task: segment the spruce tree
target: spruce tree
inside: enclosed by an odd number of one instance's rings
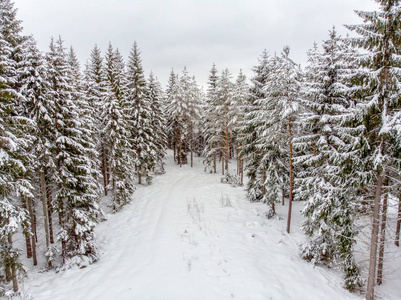
[[[108,187],[110,177],[108,159],[109,155],[106,142],[107,138],[103,134],[103,130],[101,116],[104,103],[106,88],[106,77],[104,64],[100,49],[99,49],[96,44],[90,54],[90,58],[85,71],[85,88],[87,101],[91,109],[94,124],[94,137],[97,141],[96,148],[99,154],[100,167],[102,176],[104,194],[107,195],[108,191],[107,187]]]
[[[177,77],[174,84],[171,88],[168,98],[167,114],[171,117],[171,121],[169,125],[169,130],[174,140],[176,160],[179,165],[185,164],[188,162],[187,153],[191,139],[191,128],[193,129],[194,122],[199,115],[199,101],[198,97],[199,95],[196,84],[190,76],[185,66],[181,78]]]
[[[170,127],[172,126],[170,126],[173,122],[173,120],[171,116],[167,113],[167,110],[169,106],[169,102],[171,99],[171,93],[176,82],[177,77],[173,69],[172,69],[170,73],[166,90],[166,94],[164,99],[163,110],[166,116],[166,132],[168,144],[168,148],[173,149],[175,152],[176,148],[175,146],[176,140],[176,139],[174,135],[175,130]],[[176,160],[176,156],[174,151],[174,160]]]
[[[239,182],[242,186],[243,182],[244,160],[242,155],[240,153],[242,146],[242,142],[244,135],[243,128],[245,117],[247,106],[248,108],[250,94],[248,85],[246,81],[246,77],[241,70],[235,82],[231,104],[232,109],[230,119],[230,125],[233,129],[233,145],[235,148],[237,156],[237,173],[240,178]]]
[[[264,100],[266,97],[266,92],[264,88],[273,72],[273,65],[275,60],[271,58],[265,49],[258,60],[258,64],[252,68],[254,75],[251,79],[251,82],[249,100],[246,106],[243,124],[241,128],[243,135],[241,141],[242,146],[240,155],[246,157],[247,161],[246,167],[248,180],[247,187],[247,198],[251,201],[263,201],[266,190],[265,186],[266,177],[264,168],[261,162],[263,155],[263,151],[257,145],[262,145],[257,140],[264,137],[264,135],[260,136],[256,131],[264,125],[264,113],[265,115]],[[271,204],[271,212],[273,212],[273,207]]]
[[[166,154],[167,141],[167,137],[165,133],[166,122],[164,113],[162,111],[162,103],[163,97],[160,83],[159,83],[151,71],[149,76],[147,88],[150,107],[151,116],[151,120],[153,135],[153,143],[155,146],[155,168],[157,169],[157,173],[164,173],[164,158]]]
[[[167,114],[171,117],[171,121],[169,125],[169,131],[170,131],[174,141],[173,143],[176,163],[181,166],[186,163],[186,150],[183,146],[184,136],[186,127],[184,121],[184,115],[186,114],[186,110],[185,95],[182,87],[181,82],[177,76],[176,80],[169,93],[168,98]]]
[[[377,256],[377,249],[379,233],[379,219],[380,203],[383,190],[383,183],[386,179],[387,174],[395,169],[395,174],[400,174],[399,166],[396,162],[396,145],[395,141],[399,136],[399,131],[400,115],[398,111],[400,104],[400,74],[399,70],[401,49],[401,39],[400,35],[401,27],[401,7],[399,0],[376,0],[380,6],[379,11],[369,12],[356,11],[357,15],[363,19],[364,24],[346,26],[351,30],[356,32],[359,36],[351,39],[353,44],[368,51],[360,60],[360,65],[369,69],[368,79],[363,82],[370,93],[360,105],[361,109],[360,116],[363,120],[370,149],[366,156],[366,167],[373,169],[372,176],[374,182],[375,196],[373,200],[373,220],[370,253],[369,273],[367,291],[367,299],[374,299],[374,288],[376,276]]]
[[[16,19],[16,9],[11,1],[6,0],[0,2],[0,203],[0,262],[1,266],[0,277],[0,295],[4,290],[5,282],[12,281],[14,293],[18,291],[18,278],[17,269],[23,270],[19,258],[19,250],[13,246],[13,236],[18,230],[20,224],[24,230],[28,230],[28,219],[26,211],[20,207],[20,198],[33,197],[31,184],[26,178],[30,169],[28,148],[32,145],[32,137],[29,133],[32,128],[32,124],[24,115],[26,108],[26,100],[20,92],[21,91],[18,79],[24,59],[26,42],[28,38],[22,35],[21,21]]]
[[[97,248],[94,239],[94,229],[100,212],[97,202],[98,197],[97,188],[90,159],[92,149],[92,145],[86,143],[83,122],[80,108],[74,100],[77,91],[74,87],[74,81],[72,69],[67,60],[67,55],[63,46],[63,42],[60,37],[55,44],[52,38],[50,45],[50,49],[46,56],[47,66],[47,79],[49,86],[47,97],[54,102],[55,140],[52,151],[56,167],[55,178],[56,187],[54,204],[59,214],[59,220],[61,228],[58,237],[62,244],[62,254],[63,262],[74,257],[88,256],[92,261],[97,259]]]
[[[224,171],[228,173],[228,166],[230,154],[231,142],[231,137],[233,129],[231,119],[233,117],[232,112],[233,109],[232,104],[234,86],[231,80],[231,74],[226,68],[221,74],[217,83],[216,90],[216,94],[217,106],[215,107],[218,117],[215,121],[216,125],[218,129],[216,138],[219,141],[222,161],[224,164],[224,168],[222,165],[222,173],[224,176]]]
[[[249,179],[248,186],[248,198],[252,201],[262,201],[268,204],[269,210],[268,217],[275,216],[275,205],[280,199],[289,180],[288,161],[287,131],[285,125],[285,121],[280,114],[282,107],[279,87],[285,87],[286,81],[280,78],[285,77],[283,70],[285,59],[275,56],[270,58],[265,50],[260,60],[260,65],[254,68],[255,76],[252,80],[253,84],[251,88],[251,104],[246,110],[243,129],[244,134],[242,142],[244,146],[242,152],[247,155],[248,162],[247,166]]]
[[[19,79],[21,86],[21,93],[26,100],[26,116],[34,122],[34,132],[35,138],[30,152],[35,159],[31,160],[33,172],[29,176],[30,182],[35,183],[35,188],[40,190],[40,181],[37,180],[46,174],[51,174],[55,167],[55,165],[51,151],[51,146],[54,142],[55,134],[55,130],[53,121],[54,109],[53,103],[46,97],[47,91],[49,86],[45,78],[46,75],[45,62],[44,58],[37,48],[35,41],[32,38],[27,45],[26,54],[26,59],[24,63],[24,71],[20,73]],[[36,242],[37,238],[35,224],[34,206],[35,202],[33,198],[26,199],[29,215],[32,253],[33,257],[33,264],[37,266]],[[43,195],[45,215],[44,216],[46,233],[45,237],[46,241],[46,245],[49,250],[52,233],[51,220],[51,214],[52,210],[48,204],[47,195]]]
[[[217,141],[215,140],[217,135],[217,129],[215,121],[217,118],[216,110],[217,102],[216,90],[218,81],[218,72],[215,64],[213,64],[209,76],[208,85],[204,111],[206,112],[203,119],[203,126],[204,130],[203,135],[205,139],[205,144],[204,155],[207,159],[205,161],[209,168],[213,168],[213,173],[217,172],[216,168],[217,150]]]
[[[350,159],[351,155],[357,155],[357,149],[352,145],[362,145],[357,133],[353,136],[352,132],[346,128],[347,124],[353,116],[352,112],[354,108],[350,97],[349,78],[352,70],[347,65],[346,46],[333,28],[329,33],[330,38],[323,42],[323,53],[319,53],[316,45],[308,52],[309,60],[305,83],[305,96],[303,100],[303,104],[305,111],[302,116],[300,122],[304,130],[302,136],[295,139],[294,144],[301,154],[295,158],[296,163],[303,171],[298,173],[297,184],[297,199],[307,201],[303,213],[306,218],[302,229],[313,239],[302,247],[302,257],[317,264],[331,265],[338,263],[342,265],[347,289],[352,290],[361,285],[359,269],[355,263],[353,249],[357,232],[355,228],[355,208],[357,200],[357,180],[355,180],[358,166],[357,157]]]
[[[110,42],[106,57],[106,66],[107,82],[106,89],[104,96],[101,118],[103,123],[102,134],[105,138],[105,143],[107,147],[108,158],[107,159],[110,172],[110,179],[109,188],[113,191],[112,202],[112,207],[114,212],[121,207],[130,202],[132,194],[135,190],[134,179],[135,181],[135,154],[132,148],[131,121],[129,111],[129,107],[127,104],[124,92],[125,87],[120,84],[125,82],[124,71],[121,58],[118,52],[114,51]]]
[[[191,168],[193,165],[194,157],[193,159],[194,152],[202,153],[204,147],[203,142],[203,137],[201,133],[201,123],[203,112],[203,95],[202,91],[199,87],[194,76],[190,80],[190,88],[188,101],[189,123],[190,144],[189,146],[191,153]]]
[[[147,93],[147,86],[140,56],[140,52],[135,41],[128,58],[127,69],[127,105],[131,111],[132,125],[131,129],[132,139],[132,147],[136,154],[136,171],[138,178],[138,183],[141,184],[143,176],[146,180],[148,184],[153,179],[151,174],[156,164],[156,147],[153,134],[151,104]]]

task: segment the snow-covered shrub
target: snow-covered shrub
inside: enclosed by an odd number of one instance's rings
[[[229,184],[234,187],[241,186],[242,186],[240,177],[237,175],[232,175],[228,173],[227,173],[221,178],[221,182],[227,184]]]

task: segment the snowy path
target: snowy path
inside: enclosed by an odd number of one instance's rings
[[[26,292],[36,300],[83,299],[87,300],[138,299],[216,300],[233,299],[310,299],[362,299],[343,290],[339,273],[311,266],[299,258],[297,243],[304,238],[295,228],[289,237],[285,232],[285,212],[278,212],[284,220],[267,220],[263,215],[265,207],[261,204],[251,204],[246,200],[243,188],[234,188],[220,183],[220,175],[204,174],[201,162],[197,157],[195,168],[174,166],[170,158],[167,165],[167,174],[155,178],[151,186],[139,187],[131,204],[118,213],[109,216],[109,220],[100,224],[96,230],[101,248],[101,259],[96,263],[83,269],[72,269],[56,274],[52,273],[36,274],[25,283]],[[294,211],[300,210],[296,203]]]

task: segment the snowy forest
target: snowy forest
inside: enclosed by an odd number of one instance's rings
[[[201,158],[203,171],[209,176],[220,174],[221,182],[245,188],[248,202],[263,204],[267,209],[264,217],[268,223],[277,220],[277,208],[286,210],[286,232],[291,240],[293,205],[301,202],[301,226],[306,242],[299,245],[298,256],[312,265],[342,270],[343,288],[368,300],[375,299],[375,288],[386,281],[387,253],[399,252],[401,220],[401,6],[400,0],[378,0],[379,11],[368,12],[356,11],[362,24],[347,25],[350,35],[340,37],[335,27],[329,28],[326,41],[311,45],[306,66],[302,67],[291,59],[290,47],[285,45],[280,53],[261,52],[250,78],[241,73],[234,75],[224,66],[216,66],[212,61],[207,87],[203,89],[188,69],[172,70],[165,89],[152,72],[145,76],[139,45],[135,41],[126,60],[112,43],[103,52],[95,45],[86,62],[81,65],[72,47],[67,47],[62,37],[50,38],[48,49],[38,49],[34,37],[22,35],[22,23],[12,0],[0,0],[0,296],[11,298],[20,296],[20,284],[28,272],[61,272],[77,266],[84,268],[103,259],[94,232],[99,223],[107,223],[106,213],[117,214],[132,201],[138,188],[148,189],[156,176],[169,176],[165,166],[167,153],[171,153],[177,167],[193,167],[196,160]],[[367,262],[361,265],[356,248],[362,232],[369,232]]]

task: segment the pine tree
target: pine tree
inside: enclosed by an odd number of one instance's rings
[[[75,94],[73,72],[68,62],[61,38],[55,44],[52,38],[50,45],[50,49],[46,56],[47,66],[47,80],[50,84],[47,97],[54,102],[55,140],[52,151],[56,165],[55,182],[57,186],[55,193],[55,206],[58,211],[61,230],[57,236],[62,244],[62,254],[63,262],[73,257],[86,256],[93,260],[97,260],[97,252],[93,231],[100,213],[97,201],[98,197],[97,187],[91,166],[90,153],[93,149],[85,140],[80,139],[85,136],[82,123],[80,107],[74,101]]]
[[[183,162],[182,144],[183,128],[183,121],[182,114],[185,109],[184,94],[182,90],[181,84],[177,76],[174,84],[168,96],[169,100],[166,110],[172,121],[169,124],[169,131],[173,138],[173,142],[175,157],[175,161],[181,166]]]
[[[175,130],[172,129],[170,125],[173,124],[173,120],[171,116],[167,113],[167,110],[169,106],[169,102],[172,98],[171,97],[171,93],[176,82],[177,77],[173,69],[172,69],[170,73],[166,90],[166,93],[163,106],[163,111],[165,112],[166,118],[166,132],[168,144],[168,148],[173,149],[174,151],[174,160],[176,160],[176,152],[175,154],[176,147],[175,145],[176,139],[174,135]]]
[[[275,214],[275,204],[280,201],[280,196],[289,180],[288,155],[286,140],[287,140],[287,132],[282,118],[280,115],[280,93],[277,87],[284,86],[284,82],[277,82],[280,73],[279,72],[283,65],[283,60],[276,56],[270,58],[269,67],[269,75],[265,76],[264,97],[259,99],[254,100],[254,107],[247,117],[250,121],[247,127],[252,128],[250,149],[254,148],[253,161],[254,165],[250,165],[253,167],[255,179],[254,183],[260,190],[250,189],[249,192],[254,191],[260,193],[253,196],[268,204],[269,208],[268,216],[272,218]]]
[[[268,53],[265,49],[258,61],[258,65],[253,67],[254,76],[251,79],[251,83],[249,100],[246,106],[243,124],[241,127],[243,134],[241,141],[242,146],[240,156],[246,156],[247,162],[246,166],[248,179],[247,190],[247,198],[251,201],[262,201],[266,193],[265,180],[266,182],[266,174],[265,169],[261,163],[263,156],[263,150],[257,145],[266,145],[257,140],[266,136],[257,133],[258,130],[264,126],[264,118],[265,114],[264,101],[266,94],[264,87],[270,79],[272,75],[275,59],[270,58]],[[271,212],[273,212],[273,207],[271,204]]]
[[[181,166],[187,163],[188,140],[189,141],[188,137],[191,133],[191,123],[195,113],[198,110],[196,102],[199,100],[194,98],[198,95],[195,91],[193,82],[184,66],[183,74],[180,78],[176,78],[174,85],[173,85],[169,94],[167,113],[171,118],[171,122],[169,126],[169,129],[174,139],[175,153],[177,156],[176,162]]]
[[[107,84],[103,103],[101,118],[103,122],[102,136],[105,136],[105,144],[107,145],[108,163],[110,170],[110,187],[113,192],[113,211],[115,212],[120,207],[130,202],[130,198],[135,189],[134,181],[135,179],[135,163],[134,158],[135,154],[132,148],[132,141],[130,115],[127,111],[127,104],[125,96],[122,92],[125,88],[119,85],[125,82],[124,75],[124,69],[122,65],[121,57],[117,57],[119,53],[114,51],[110,42],[106,57],[106,64]]]
[[[304,129],[303,135],[295,139],[294,144],[296,149],[303,153],[295,158],[296,163],[304,170],[299,173],[297,180],[297,196],[299,200],[307,200],[306,205],[303,211],[306,220],[303,224],[303,230],[313,239],[302,248],[302,257],[317,264],[332,265],[339,262],[343,267],[346,288],[352,290],[361,285],[359,270],[354,260],[353,249],[356,233],[355,224],[355,211],[357,188],[358,184],[355,178],[357,163],[356,158],[350,159],[351,152],[355,156],[357,150],[352,146],[362,144],[360,140],[352,135],[350,130],[344,128],[352,115],[353,106],[350,101],[350,90],[347,85],[351,70],[347,67],[346,46],[333,28],[329,33],[330,38],[323,43],[323,53],[319,53],[316,45],[308,52],[309,60],[305,84],[306,97],[302,100],[305,111],[301,118],[300,123]]]
[[[220,144],[221,151],[221,155],[222,163],[224,163],[224,168],[222,165],[222,172],[223,176],[225,170],[228,174],[228,165],[230,154],[231,142],[232,128],[232,124],[231,120],[233,107],[232,107],[233,91],[234,87],[231,81],[231,75],[227,68],[222,73],[217,83],[216,90],[216,101],[217,99],[216,113],[219,117],[215,121],[216,125],[218,129],[216,138],[217,144]]]
[[[167,141],[165,125],[166,124],[165,117],[161,109],[163,97],[160,83],[157,80],[151,71],[149,76],[147,89],[149,102],[150,104],[151,120],[154,144],[155,148],[155,167],[158,173],[164,173],[164,158],[166,153]]]
[[[18,79],[24,59],[24,49],[28,38],[22,35],[21,21],[16,19],[16,9],[11,1],[5,0],[0,2],[0,203],[0,262],[2,269],[0,273],[0,295],[4,290],[4,282],[12,281],[14,293],[18,291],[18,269],[22,270],[22,266],[19,260],[19,250],[13,247],[13,234],[18,231],[18,226],[22,225],[23,229],[28,231],[28,220],[26,211],[20,207],[20,198],[33,198],[32,187],[26,177],[30,169],[28,148],[32,145],[32,138],[29,134],[32,124],[24,115],[26,108],[26,100],[21,94]]]
[[[142,177],[145,177],[147,182],[150,183],[152,179],[151,173],[155,167],[156,161],[156,154],[157,150],[154,141],[152,122],[151,104],[147,94],[147,86],[140,56],[140,52],[135,41],[128,58],[127,71],[127,105],[129,105],[129,109],[132,110],[131,115],[133,122],[131,130],[132,134],[132,142],[133,148],[136,154],[136,170],[138,178],[138,183],[142,184]]]
[[[191,162],[191,167],[193,167],[193,156],[195,151],[198,147],[198,153],[202,152],[204,147],[202,144],[203,138],[201,134],[201,125],[200,123],[202,119],[203,98],[203,94],[201,90],[198,86],[195,77],[193,76],[190,83],[190,88],[188,101],[189,123],[188,127],[189,127],[190,140]]]
[[[98,125],[97,110],[92,105],[91,107],[92,101],[87,96],[85,92],[85,83],[81,72],[79,62],[73,49],[71,46],[68,58],[68,62],[70,66],[72,75],[73,95],[72,93],[73,99],[77,107],[81,124],[80,128],[81,132],[80,143],[86,148],[87,166],[90,175],[89,177],[94,180],[94,189],[96,194],[99,194],[98,185],[97,183],[100,176],[98,169],[99,163],[98,159],[99,155],[97,151],[97,145],[95,141],[97,130],[96,126]]]
[[[244,160],[242,155],[240,153],[242,146],[242,142],[244,135],[242,127],[244,123],[246,111],[247,107],[248,107],[250,94],[249,87],[246,81],[246,77],[240,69],[240,72],[235,83],[231,105],[232,109],[231,112],[230,121],[230,125],[233,129],[233,142],[236,151],[237,157],[237,173],[240,178],[239,182],[242,186],[243,182]]]
[[[96,44],[90,54],[90,58],[85,73],[85,87],[87,100],[89,105],[92,109],[92,115],[94,124],[94,137],[97,142],[96,148],[99,153],[100,168],[102,173],[104,194],[107,195],[110,176],[109,171],[108,156],[106,138],[103,134],[101,116],[104,103],[106,87],[105,69],[104,67],[103,60],[100,49],[99,49]]]
[[[44,58],[37,48],[35,41],[32,38],[27,45],[26,54],[23,71],[19,75],[19,81],[21,85],[21,93],[26,100],[26,116],[34,122],[35,130],[35,138],[32,146],[31,153],[35,159],[31,161],[32,167],[34,171],[29,177],[31,182],[36,182],[38,177],[45,173],[49,174],[56,168],[51,153],[51,145],[54,141],[55,136],[53,123],[54,107],[46,96],[48,85],[45,79],[46,70]],[[37,266],[36,242],[37,238],[35,225],[34,202],[34,198],[28,198],[26,201],[29,214],[32,253],[33,259],[33,264]],[[51,209],[48,207],[46,194],[44,197],[45,203],[45,221],[47,249],[50,245],[51,228]]]
[[[203,124],[204,130],[203,134],[205,139],[205,145],[204,154],[206,157],[205,163],[211,168],[212,160],[211,162],[211,157],[213,157],[213,173],[217,172],[216,168],[217,148],[215,138],[217,135],[217,130],[215,121],[217,118],[216,110],[217,102],[216,90],[219,77],[217,76],[218,72],[214,63],[209,75],[208,86],[204,111],[206,112],[204,116]]]
[[[267,113],[265,124],[266,128],[263,132],[267,139],[266,144],[274,147],[265,153],[261,163],[266,166],[267,176],[264,181],[269,185],[268,191],[270,200],[274,201],[278,199],[279,190],[283,188],[283,183],[286,182],[285,175],[280,176],[277,172],[281,169],[288,168],[289,198],[289,203],[287,225],[287,232],[290,233],[292,208],[294,171],[293,168],[293,147],[292,142],[294,134],[294,127],[299,109],[302,75],[299,66],[293,62],[289,55],[290,48],[285,46],[280,57],[276,57],[274,61],[275,64],[274,69],[269,79],[263,88],[265,92],[266,98],[264,105]]]
[[[395,167],[395,173],[399,174],[398,164],[395,163],[396,151],[394,140],[397,136],[397,127],[401,115],[397,112],[400,106],[400,72],[399,74],[401,41],[399,33],[401,29],[401,9],[399,0],[377,0],[380,6],[379,11],[371,12],[356,11],[357,15],[361,17],[365,23],[361,25],[350,25],[346,27],[354,31],[360,36],[352,39],[353,44],[365,49],[369,52],[359,60],[362,67],[367,67],[370,71],[367,79],[364,83],[370,94],[361,105],[361,116],[366,129],[366,133],[371,151],[367,154],[366,165],[372,169],[375,182],[375,191],[373,215],[368,283],[367,292],[367,299],[374,299],[374,288],[376,275],[377,257],[377,248],[379,233],[379,219],[380,203],[383,191],[383,182],[388,173]]]
[[[179,106],[180,110],[180,120],[181,118],[180,127],[180,137],[181,142],[179,147],[180,147],[180,158],[182,164],[188,164],[188,156],[187,158],[188,148],[189,122],[191,118],[189,108],[191,100],[192,94],[191,78],[188,71],[186,67],[183,68],[182,74],[179,80],[181,94],[180,96],[181,102]]]

